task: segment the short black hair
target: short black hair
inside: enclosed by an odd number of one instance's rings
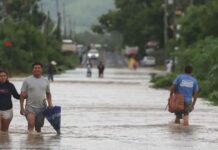
[[[185,73],[190,74],[192,73],[193,69],[192,65],[187,65],[186,67],[185,65],[184,71]]]
[[[6,70],[2,69],[0,69],[0,73],[4,73],[8,75],[8,72]]]
[[[41,64],[40,62],[36,62],[32,64],[32,68],[34,68],[34,66],[39,65],[43,68],[42,62]]]

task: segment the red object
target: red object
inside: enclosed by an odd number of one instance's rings
[[[11,47],[13,45],[11,41],[5,41],[4,44],[5,47]]]
[[[176,93],[170,97],[168,103],[168,108],[169,112],[173,113],[176,112],[182,112],[184,109],[184,96],[178,93]]]

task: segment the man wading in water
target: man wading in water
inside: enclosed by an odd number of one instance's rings
[[[41,128],[44,124],[44,117],[43,113],[47,106],[46,102],[47,100],[48,106],[48,107],[52,107],[52,101],[51,97],[49,81],[45,78],[42,75],[42,71],[43,65],[40,63],[34,63],[32,66],[32,74],[34,75],[27,77],[23,83],[21,90],[20,107],[20,111],[21,115],[25,115],[28,123],[28,131],[31,132],[35,129],[37,132],[41,132]],[[24,107],[24,100],[26,97],[26,101],[25,110]]]
[[[170,91],[170,96],[174,95],[172,94],[174,93],[178,93],[183,95],[184,97],[184,107],[185,107],[183,112],[177,112],[175,113],[176,117],[175,119],[175,123],[179,124],[181,119],[183,118],[184,122],[183,124],[184,126],[188,126],[189,124],[189,113],[193,110],[197,99],[198,91],[198,85],[197,80],[193,77],[191,76],[192,72],[192,66],[188,65],[189,66],[186,66],[184,70],[185,74],[179,75],[173,82],[173,84]]]

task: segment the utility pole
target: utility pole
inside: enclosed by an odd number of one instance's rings
[[[56,4],[57,16],[59,13],[59,0],[56,0]]]
[[[64,1],[63,3],[63,16],[64,30],[64,38],[68,37],[67,36],[67,32],[66,21],[66,6]]]
[[[57,26],[56,35],[59,40],[61,40],[61,14],[59,10],[59,0],[56,0],[56,4],[57,16]]]
[[[72,40],[73,38],[72,25],[72,21],[70,16],[68,16],[69,18],[69,29],[70,35],[69,35]]]
[[[173,5],[173,37],[175,40],[176,41],[177,27],[176,18],[176,14],[177,0],[174,0]],[[176,69],[175,65],[176,67],[176,60],[175,56],[173,56],[173,61],[172,70],[174,73]],[[173,49],[174,53],[176,49],[177,51],[177,47],[176,45]]]
[[[166,46],[168,41],[168,29],[169,25],[172,30],[173,32],[173,38],[177,39],[176,38],[176,17],[175,13],[176,9],[176,0],[164,0],[164,45],[166,50]],[[173,73],[175,70],[175,56],[173,56],[172,59],[172,64],[173,62],[172,69]],[[168,21],[168,20],[169,10],[171,14],[172,12],[172,22],[171,20],[169,24]],[[175,50],[173,47],[173,51]]]
[[[174,1],[176,0],[164,0],[164,46],[166,47],[168,40],[168,30],[169,26],[168,22],[169,20],[168,19],[169,13],[168,8],[170,4],[171,6],[174,5]]]
[[[46,41],[46,45],[48,42],[49,31],[50,19],[49,21],[50,16],[50,12],[48,10],[47,14],[47,18],[45,24],[45,29]]]
[[[167,11],[168,7],[168,0],[164,0],[164,45],[165,49],[168,41],[168,9]]]

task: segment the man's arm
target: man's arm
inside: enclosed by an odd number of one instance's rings
[[[170,98],[173,94],[174,93],[175,93],[176,86],[173,84],[170,89]]]
[[[11,90],[13,97],[19,100],[20,98],[20,96],[17,91],[14,85],[12,83],[11,86]]]
[[[198,92],[195,92],[193,95],[193,101],[191,106],[193,111],[198,95]]]
[[[24,99],[27,97],[27,93],[25,92],[21,92],[20,97],[20,113],[21,115],[25,115],[24,103]]]
[[[53,107],[51,95],[51,93],[46,93],[47,103],[48,101],[48,107]]]
[[[193,110],[198,96],[199,90],[199,89],[198,85],[197,80],[194,85],[193,91],[194,91],[192,96],[193,98],[193,100],[191,106],[192,110]]]

